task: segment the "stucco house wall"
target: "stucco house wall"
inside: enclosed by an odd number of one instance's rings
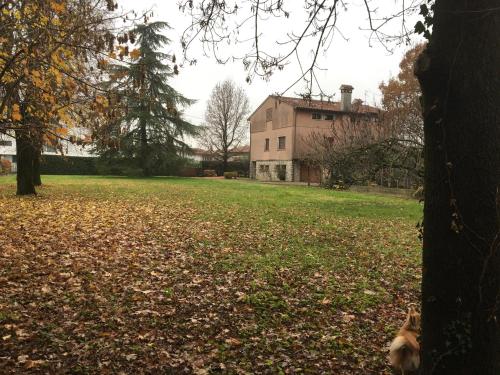
[[[250,142],[251,146],[250,157],[250,162],[251,176],[256,179],[274,181],[281,180],[278,172],[279,168],[286,168],[285,178],[288,182],[293,180],[293,162],[294,124],[294,110],[292,106],[280,100],[276,97],[270,96],[262,103],[250,118]],[[279,148],[279,138],[284,136],[284,147]],[[266,138],[267,140],[268,147],[266,150]]]

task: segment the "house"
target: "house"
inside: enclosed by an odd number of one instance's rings
[[[364,104],[359,100],[351,100],[353,87],[349,85],[341,85],[341,102],[335,102],[270,95],[264,101],[249,117],[250,127],[250,177],[260,180],[276,180],[320,182],[322,172],[317,168],[311,170],[311,166],[303,159],[303,155],[307,154],[309,146],[305,140],[314,133],[322,133],[327,134],[331,131],[332,127],[345,121],[352,121],[352,117],[361,119],[362,125],[368,125],[379,117],[380,109]]]
[[[210,154],[205,150],[198,148],[193,148],[184,155],[189,159],[193,160],[195,162],[199,163],[210,159]]]
[[[250,153],[250,145],[242,145],[244,146],[240,146],[232,148],[229,152],[229,157],[228,161],[233,162],[245,162],[249,161]]]
[[[221,155],[217,151],[213,151],[196,148],[192,148],[190,152],[186,154],[186,157],[196,162],[201,162],[205,161],[208,162],[221,161],[222,159]],[[249,160],[250,150],[250,145],[242,145],[244,146],[233,147],[229,152],[229,156],[228,161],[233,162],[240,161],[245,162]]]
[[[47,144],[43,146],[42,155],[61,155],[61,149],[65,157],[96,157],[91,151],[90,142],[91,144],[90,129],[80,127],[68,128],[68,137],[74,137],[76,143],[72,143],[66,140],[60,140],[58,146]],[[0,159],[6,159],[12,162],[12,172],[17,171],[16,142],[15,137],[4,134],[0,134]]]

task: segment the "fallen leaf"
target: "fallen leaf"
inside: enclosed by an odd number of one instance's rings
[[[241,345],[242,344],[241,341],[235,338],[229,338],[225,340],[226,343],[230,345],[237,346]]]

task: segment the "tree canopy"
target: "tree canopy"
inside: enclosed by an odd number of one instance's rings
[[[226,169],[228,159],[231,150],[239,146],[246,138],[248,130],[246,115],[249,113],[249,100],[243,88],[239,87],[231,80],[226,80],[216,84],[207,103],[205,115],[205,123],[203,131],[201,132],[200,143],[208,149],[219,156],[223,162],[223,169]]]
[[[76,125],[89,127],[98,126],[106,111],[108,104],[105,91],[99,88],[98,84],[101,74],[99,63],[105,55],[112,55],[115,47],[115,38],[111,30],[118,33],[113,21],[124,17],[114,13],[116,5],[113,1],[87,0],[67,0],[61,1],[44,0],[40,1],[6,1],[1,3],[0,94],[0,133],[16,137],[18,159],[18,194],[34,193],[34,165],[43,143],[51,143],[56,147],[60,138],[76,141],[68,136],[68,129]]]
[[[153,22],[139,25],[128,32],[127,40],[138,47],[129,52],[128,47],[122,47],[121,54],[126,61],[107,65],[106,71],[110,78],[104,86],[110,97],[112,110],[108,123],[99,130],[98,150],[106,157],[130,160],[137,163],[144,175],[151,175],[153,166],[166,163],[188,149],[184,137],[196,134],[196,127],[182,118],[182,108],[193,103],[168,84],[168,80],[178,72],[174,55],[168,55],[160,50],[171,42],[161,31],[168,28],[168,24],[164,22]]]

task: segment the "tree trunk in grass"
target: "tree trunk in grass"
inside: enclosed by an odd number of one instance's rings
[[[34,152],[33,165],[33,181],[35,186],[41,186],[42,184],[40,170],[40,164],[43,145],[43,136],[39,131],[35,131],[32,137],[33,139]]]
[[[422,301],[422,374],[483,374],[500,375],[500,330],[498,316],[500,301],[500,242],[499,238],[500,160],[500,14],[498,0],[436,0],[433,33],[427,50],[420,56],[415,69],[422,87],[425,125],[425,190]]]
[[[40,163],[41,153],[39,149],[34,150],[33,169],[33,182],[35,186],[41,186],[42,184],[40,170]]]
[[[222,171],[223,173],[227,171],[228,159],[229,155],[228,157],[229,152],[228,150],[224,150],[223,155],[223,160]]]
[[[36,194],[33,176],[34,176],[34,168],[33,170],[35,151],[28,131],[22,130],[18,130],[16,133],[16,143],[17,165],[17,195],[23,195]]]
[[[142,119],[140,122],[140,158],[142,171],[144,176],[147,177],[151,176],[151,171],[149,165],[149,159],[148,144],[146,124]]]

